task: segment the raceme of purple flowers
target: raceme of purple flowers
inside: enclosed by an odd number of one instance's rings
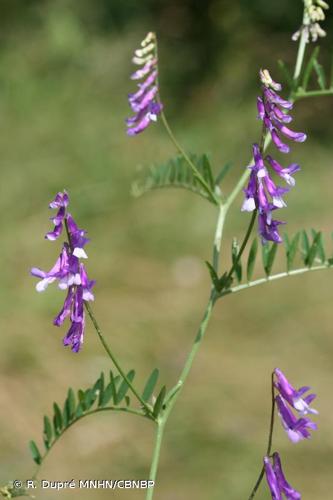
[[[134,93],[128,94],[128,101],[134,115],[126,119],[127,129],[127,134],[130,136],[136,135],[146,129],[152,121],[156,121],[158,116],[161,112],[162,106],[158,99],[158,63],[156,53],[156,39],[155,34],[150,32],[141,43],[141,47],[135,51],[132,62],[140,67],[131,75],[131,80],[143,80],[138,85],[138,90]]]
[[[276,368],[273,373],[273,382],[274,388],[278,393],[275,397],[278,413],[284,428],[290,440],[294,443],[310,437],[310,431],[317,429],[317,425],[304,415],[311,414],[317,414],[318,412],[310,406],[310,405],[317,395],[313,394],[304,395],[309,391],[310,387],[303,387],[296,389],[292,386],[284,374],[280,369]],[[271,456],[265,456],[263,460],[267,483],[271,494],[272,500],[281,500],[285,498],[288,500],[301,500],[301,494],[293,488],[287,481],[284,475],[279,454],[276,452]],[[293,413],[297,412],[297,416]]]
[[[271,494],[272,500],[282,500],[283,494],[287,500],[301,500],[301,494],[293,488],[287,481],[285,477],[282,469],[281,462],[279,454],[275,452],[272,458],[274,463],[271,463],[271,459],[265,455],[264,460],[264,465],[267,483],[269,487]]]
[[[85,322],[84,301],[90,301],[94,300],[94,296],[91,290],[95,283],[88,278],[84,265],[80,260],[88,257],[83,247],[90,241],[86,238],[86,231],[79,228],[71,215],[67,210],[69,199],[67,192],[63,191],[58,193],[54,199],[48,206],[52,209],[57,209],[57,214],[50,218],[54,225],[54,229],[46,234],[45,238],[51,241],[57,240],[62,233],[65,225],[69,241],[64,243],[60,254],[56,262],[50,271],[46,272],[38,268],[31,268],[31,274],[41,280],[36,284],[36,289],[39,293],[45,291],[49,284],[55,281],[58,281],[58,287],[62,290],[67,290],[67,295],[65,299],[63,307],[52,323],[56,326],[61,326],[68,316],[71,322],[70,327],[63,340],[64,346],[71,345],[72,352],[78,352],[82,346],[85,328]]]
[[[269,155],[263,157],[262,147],[255,143],[253,149],[254,164],[249,167],[251,172],[248,184],[244,190],[245,198],[242,207],[242,211],[251,211],[258,210],[258,228],[263,244],[269,241],[280,243],[282,239],[279,233],[279,226],[285,222],[274,220],[272,216],[273,211],[286,206],[283,196],[295,183],[293,176],[300,168],[299,164],[293,163],[284,168],[281,164]],[[290,147],[280,138],[283,136],[290,140],[303,143],[306,139],[305,133],[293,131],[285,125],[293,119],[287,112],[293,107],[291,102],[280,97],[278,93],[282,88],[280,84],[273,81],[268,70],[261,70],[260,75],[262,86],[262,96],[257,99],[258,118],[263,121],[263,137],[270,133],[273,143],[281,153],[289,153]],[[289,187],[277,186],[271,176],[272,171],[287,183]]]
[[[304,415],[311,414],[318,414],[317,410],[310,407],[311,402],[315,399],[316,395],[314,394],[309,394],[305,397],[305,393],[309,391],[310,387],[302,387],[297,390],[291,385],[281,370],[277,368],[274,371],[275,378],[274,385],[278,392],[278,394],[275,399],[280,419],[283,426],[290,440],[294,443],[311,437],[310,431],[317,429],[317,425]],[[294,413],[293,410],[296,411],[297,417]]]

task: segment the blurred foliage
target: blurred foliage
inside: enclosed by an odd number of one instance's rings
[[[131,53],[147,30],[156,30],[160,36],[162,88],[167,115],[173,115],[176,134],[188,150],[198,154],[209,152],[215,174],[231,159],[233,166],[221,187],[227,193],[248,162],[252,142],[257,139],[260,127],[256,119],[257,70],[262,66],[272,67],[272,75],[279,81],[276,59],[281,58],[292,65],[297,47],[289,38],[300,24],[302,1],[176,1],[0,0],[0,214],[1,220],[0,383],[2,410],[0,417],[0,483],[6,483],[13,475],[24,478],[32,473],[27,440],[41,435],[41,416],[49,413],[54,400],[64,400],[69,385],[75,389],[92,383],[109,364],[89,323],[83,351],[78,357],[62,347],[61,339],[66,331],[54,328],[51,321],[61,306],[63,295],[51,287],[45,295],[36,295],[29,269],[33,264],[48,269],[58,252],[58,244],[50,244],[42,238],[49,227],[47,204],[57,190],[67,188],[71,195],[71,211],[91,238],[88,266],[89,275],[97,280],[94,309],[109,341],[128,367],[136,367],[142,384],[154,367],[159,365],[162,379],[169,387],[174,383],[199,322],[209,288],[209,277],[203,261],[209,260],[215,213],[213,207],[185,192],[154,192],[138,200],[130,197],[130,185],[137,172],[153,163],[165,162],[175,154],[159,122],[134,140],[125,136],[124,119],[128,113],[126,94],[134,88],[129,80]],[[319,430],[311,441],[292,448],[278,427],[275,443],[283,455],[287,477],[308,499],[329,498],[333,487],[331,474],[333,448],[331,378],[333,345],[331,296],[332,280],[330,273],[300,277],[227,298],[217,306],[209,331],[167,432],[162,454],[157,497],[163,500],[246,498],[261,464],[269,415],[269,373],[277,365],[297,384],[311,384],[318,393]],[[49,456],[42,475],[48,479],[97,478],[145,478],[153,440],[149,424],[121,416],[102,416],[73,428]],[[302,227],[314,227],[329,235],[332,230],[332,99],[310,99],[295,105],[295,129],[306,130],[310,139],[303,145],[294,145],[290,161],[300,161],[302,168],[284,214],[289,235]],[[232,236],[241,237],[247,222],[238,198],[225,228],[226,242],[222,255],[228,255]],[[332,8],[324,26],[330,34],[322,43],[325,68],[329,66],[329,50],[332,44]],[[142,498],[142,492],[116,491],[115,498]],[[91,499],[91,491],[72,491],[67,496]],[[58,498],[58,492],[38,493],[47,500]],[[108,497],[108,492],[94,491],[94,499]],[[263,488],[257,500],[268,494]]]

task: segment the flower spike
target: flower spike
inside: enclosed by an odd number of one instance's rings
[[[140,67],[131,76],[131,80],[140,80],[144,79],[144,81],[138,84],[138,90],[134,93],[128,95],[129,104],[132,110],[136,114],[126,119],[127,129],[127,134],[131,136],[139,134],[149,126],[152,121],[156,121],[158,116],[162,110],[162,105],[158,98],[158,63],[157,56],[156,37],[154,33],[150,32],[141,43],[141,47],[135,50],[132,62]]]
[[[45,291],[48,285],[57,280],[58,286],[61,290],[67,290],[67,295],[61,310],[55,318],[53,322],[54,326],[61,326],[67,317],[70,317],[71,325],[63,341],[65,346],[71,345],[73,352],[78,352],[82,345],[84,336],[85,324],[84,301],[90,301],[94,300],[94,296],[91,290],[96,281],[89,280],[83,263],[80,262],[80,258],[87,259],[87,255],[83,247],[90,241],[85,237],[86,231],[79,228],[71,215],[67,210],[69,199],[67,192],[63,191],[58,193],[49,206],[52,209],[58,209],[57,214],[51,218],[55,226],[53,231],[47,233],[46,238],[52,241],[58,238],[62,234],[64,224],[68,233],[69,241],[64,243],[60,254],[56,262],[50,271],[46,272],[38,268],[31,268],[31,275],[42,279],[36,284],[36,289],[39,293]]]
[[[258,230],[264,245],[268,240],[281,244],[282,239],[279,233],[279,226],[285,222],[273,219],[272,215],[273,211],[287,206],[282,196],[288,192],[290,188],[278,186],[272,178],[269,167],[292,188],[295,184],[293,174],[300,170],[299,164],[294,163],[285,168],[270,156],[263,157],[263,148],[255,143],[253,149],[254,164],[248,167],[251,171],[248,184],[244,190],[245,198],[241,210],[250,212],[258,210]],[[282,90],[281,84],[274,81],[267,69],[261,70],[259,74],[262,85],[262,95],[257,100],[258,119],[263,120],[263,139],[269,132],[273,142],[279,151],[287,154],[291,148],[280,138],[281,134],[291,141],[304,142],[307,135],[301,132],[295,132],[285,125],[292,121],[292,117],[287,113],[293,106],[291,102],[282,98],[277,92]]]

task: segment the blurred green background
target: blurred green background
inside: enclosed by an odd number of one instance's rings
[[[88,272],[96,281],[94,310],[108,339],[126,369],[136,368],[141,385],[155,366],[161,367],[161,379],[170,387],[176,380],[202,315],[210,283],[203,260],[209,260],[216,214],[214,208],[192,195],[178,191],[155,192],[137,200],[130,195],[130,185],[141,167],[169,158],[175,153],[160,122],[135,139],[126,137],[123,120],[129,115],[126,94],[134,89],[129,79],[132,51],[148,30],[156,30],[160,39],[160,70],[165,109],[181,142],[189,150],[209,153],[216,170],[229,160],[234,166],[223,187],[227,192],[243,170],[261,128],[255,117],[259,68],[268,66],[277,82],[281,79],[276,61],[280,57],[292,65],[298,47],[289,38],[300,24],[302,1],[144,0],[52,0],[1,0],[0,5],[1,239],[0,442],[0,482],[30,476],[34,468],[26,444],[31,437],[40,442],[43,414],[50,413],[53,400],[63,401],[69,385],[75,388],[88,387],[109,364],[89,322],[83,351],[77,356],[61,346],[64,332],[51,324],[65,297],[55,287],[40,295],[34,291],[35,280],[29,276],[30,266],[51,267],[60,248],[42,239],[49,226],[47,204],[58,190],[67,189],[71,196],[71,211],[90,236]],[[331,499],[333,487],[332,364],[332,277],[329,271],[289,279],[226,298],[217,305],[205,342],[168,426],[162,452],[156,500],[246,499],[259,471],[266,443],[270,404],[270,374],[275,365],[286,371],[295,385],[311,384],[318,394],[319,428],[311,441],[291,445],[278,424],[273,446],[280,451],[288,478],[307,500]],[[82,421],[59,442],[42,469],[41,477],[52,480],[86,478],[147,478],[153,436],[151,424],[131,416],[105,414]],[[302,101],[295,106],[295,129],[307,131],[309,139],[304,145],[293,145],[291,159],[303,165],[283,215],[290,233],[301,227],[321,229],[329,235],[333,229],[332,212],[332,98]],[[229,254],[230,239],[243,234],[249,217],[239,212],[240,197],[227,221],[224,252]],[[60,493],[44,489],[37,498],[91,499],[110,498],[110,491],[70,490]],[[324,25],[330,34],[322,43],[322,57],[328,66],[332,44],[333,24],[332,11]],[[116,499],[142,499],[144,491],[122,490],[111,493]],[[265,485],[257,495],[258,500],[270,497]]]

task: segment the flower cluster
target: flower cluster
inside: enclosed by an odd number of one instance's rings
[[[54,325],[58,326],[62,325],[66,318],[70,317],[71,325],[63,341],[65,346],[71,345],[72,351],[78,352],[82,346],[85,327],[84,301],[91,301],[95,299],[91,290],[96,282],[89,280],[83,263],[79,260],[87,257],[84,247],[89,240],[86,237],[86,231],[79,228],[71,215],[67,210],[69,199],[67,192],[63,191],[58,193],[55,198],[48,206],[52,209],[57,209],[57,214],[50,218],[54,225],[54,229],[46,234],[45,238],[52,241],[57,240],[62,233],[65,225],[69,242],[64,243],[60,254],[56,262],[50,271],[46,272],[38,268],[31,268],[31,274],[41,280],[36,284],[36,289],[39,293],[45,291],[49,284],[58,280],[58,287],[62,290],[67,290],[67,295],[63,307],[54,320]]]
[[[310,39],[315,43],[319,37],[326,37],[326,32],[322,28],[318,22],[325,20],[325,14],[324,10],[329,9],[329,5],[323,0],[305,0],[305,13],[303,23],[300,29],[295,32],[292,37],[292,41],[297,41],[304,32],[306,42],[308,43]]]
[[[297,390],[291,385],[281,370],[275,368],[274,372],[275,378],[274,385],[278,392],[278,394],[275,399],[279,415],[283,426],[290,440],[295,443],[303,439],[312,437],[311,436],[309,431],[317,429],[317,425],[304,415],[311,414],[318,414],[317,410],[310,407],[311,402],[315,399],[316,395],[314,394],[308,394],[307,396],[303,397],[306,392],[311,388],[307,387],[302,387]],[[298,416],[293,413],[292,409],[296,411]]]
[[[141,43],[141,48],[135,50],[134,56],[132,62],[140,67],[131,76],[131,80],[140,80],[144,79],[144,81],[138,84],[138,90],[134,93],[128,95],[129,104],[132,110],[135,114],[126,120],[127,126],[127,134],[130,136],[136,135],[146,129],[151,122],[156,120],[162,109],[162,105],[158,99],[158,65],[156,49],[156,38],[154,33],[150,32]]]
[[[267,482],[270,490],[271,494],[273,500],[282,500],[282,495],[284,495],[287,500],[301,500],[301,494],[290,486],[285,477],[282,469],[281,462],[279,454],[276,451],[273,455],[273,465],[271,462],[270,458],[266,456],[264,458],[264,465]]]
[[[294,443],[306,438],[310,438],[310,430],[317,430],[317,425],[304,415],[310,414],[317,414],[317,411],[309,406],[316,396],[315,394],[309,394],[304,397],[305,393],[309,391],[310,387],[302,387],[297,390],[293,387],[280,369],[276,368],[273,373],[273,387],[278,393],[275,398],[278,411],[282,424],[290,440]],[[297,500],[301,499],[300,493],[292,488],[286,480],[282,470],[280,455],[276,452],[271,456],[264,456],[264,467],[267,481],[271,494],[272,500],[281,500],[285,497],[288,500]],[[292,410],[295,410],[300,417],[296,417]]]
[[[263,157],[262,147],[255,143],[253,149],[254,164],[249,167],[251,172],[248,184],[244,190],[245,196],[242,211],[250,211],[258,210],[258,219],[259,231],[263,244],[270,240],[279,243],[283,240],[278,231],[278,226],[284,222],[272,218],[272,211],[286,206],[282,197],[290,188],[277,186],[272,178],[268,165],[277,176],[281,178],[291,187],[295,185],[293,174],[301,168],[295,162],[285,168],[269,155]],[[277,92],[281,90],[281,85],[273,81],[268,70],[260,70],[260,76],[262,84],[262,96],[257,98],[258,118],[263,121],[263,139],[269,132],[272,140],[279,151],[287,154],[291,148],[281,139],[281,135],[293,141],[302,142],[306,141],[306,134],[293,131],[285,125],[293,119],[287,113],[292,107],[292,103],[280,97]]]

